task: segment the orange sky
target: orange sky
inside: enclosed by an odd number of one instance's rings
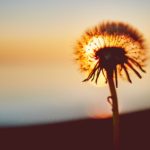
[[[54,40],[50,38],[40,38],[34,37],[36,38],[32,38],[28,37],[30,38],[11,38],[5,39],[5,38],[0,40],[1,41],[0,48],[0,63],[11,63],[21,63],[21,62],[29,64],[30,63],[39,63],[48,62],[61,61],[65,61],[66,56],[64,49],[68,49],[67,46],[66,41],[61,41],[60,39]]]

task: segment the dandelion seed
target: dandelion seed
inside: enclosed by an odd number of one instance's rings
[[[80,66],[81,71],[85,72],[90,75],[83,81],[89,81],[87,80],[95,81],[95,83],[97,83],[99,76],[102,71],[103,71],[106,75],[108,71],[112,73],[116,83],[116,88],[118,84],[118,74],[122,77],[127,79],[130,83],[132,83],[131,79],[129,75],[129,71],[135,72],[134,73],[140,78],[142,77],[138,70],[142,71],[140,72],[144,72],[146,71],[142,68],[145,66],[146,56],[146,52],[145,47],[144,40],[141,34],[136,30],[130,26],[126,24],[119,22],[106,22],[108,23],[103,23],[93,28],[86,31],[78,42],[75,48],[75,56],[77,61]]]

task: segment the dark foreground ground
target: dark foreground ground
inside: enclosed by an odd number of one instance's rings
[[[0,150],[112,150],[112,123],[111,119],[104,120],[88,119],[84,119],[86,120],[81,120],[62,123],[34,126],[27,127],[5,128],[0,128]],[[150,110],[145,110],[147,111],[143,111],[126,115],[121,116],[121,123],[122,145],[122,150],[150,150]]]

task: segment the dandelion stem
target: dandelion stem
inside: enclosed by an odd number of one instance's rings
[[[112,102],[112,106],[113,120],[113,138],[114,146],[114,150],[120,150],[120,139],[119,135],[120,137],[119,132],[119,117],[118,102],[116,90],[114,83],[113,76],[113,72],[111,71],[107,71],[107,77],[110,91],[111,95]]]

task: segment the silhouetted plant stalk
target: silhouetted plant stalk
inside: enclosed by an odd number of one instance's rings
[[[108,82],[110,90],[111,95],[112,96],[108,97],[108,101],[111,103],[112,107],[113,123],[113,136],[114,150],[119,150],[120,148],[120,130],[119,117],[118,102],[117,94],[116,91],[113,79],[113,75],[110,71],[110,74],[108,71],[107,76]]]
[[[143,38],[141,34],[130,26],[126,24],[119,22],[107,22],[95,27],[92,29],[86,31],[78,42],[75,48],[75,55],[76,59],[80,66],[81,71],[88,74],[87,78],[83,80],[83,82],[88,81],[94,81],[99,84],[98,80],[102,74],[105,77],[106,81],[109,85],[111,96],[108,97],[108,102],[112,105],[113,121],[113,130],[114,150],[120,150],[119,119],[118,100],[117,98],[116,87],[118,87],[118,75],[123,78],[126,78],[131,84],[132,82],[129,74],[129,70],[133,72],[140,78],[143,78],[137,70],[138,68],[142,73],[146,71],[142,68],[145,66],[146,56],[146,52]],[[114,83],[115,80],[115,85]]]

